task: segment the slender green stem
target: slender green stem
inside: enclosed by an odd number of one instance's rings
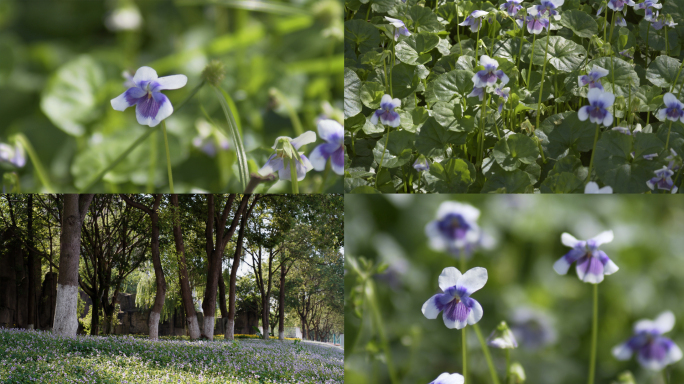
[[[669,56],[669,42],[668,37],[667,24],[664,29],[666,44],[666,55]]]
[[[545,72],[547,61],[547,56],[550,36],[547,32],[546,41],[546,46],[545,50],[544,61],[541,77],[540,89],[539,94],[536,120],[536,124],[535,129],[539,129],[540,125],[540,110],[542,102],[542,97],[543,87],[545,76]]]
[[[376,175],[375,186],[377,189],[377,179],[380,173],[384,159],[385,154],[386,150],[388,152],[387,146],[391,129],[392,128],[388,126],[388,130],[386,138],[385,144],[381,158]]]
[[[505,383],[508,383],[510,367],[510,349],[506,349],[505,351],[506,359],[506,364],[505,379]]]
[[[367,23],[369,18],[371,7],[371,5],[369,1],[368,6],[368,8],[365,19],[366,21]]]
[[[41,183],[48,193],[53,193],[54,190],[49,179],[48,175],[37,154],[28,139],[24,134],[20,133],[15,135],[15,140],[19,142],[26,151],[35,169],[39,179]]]
[[[609,43],[612,45],[612,37],[613,32],[615,24],[615,20],[616,14],[618,12],[613,11],[612,17],[611,26],[609,37]],[[613,55],[612,48],[612,46],[611,47],[611,56]]]
[[[464,378],[464,380],[467,376],[467,342],[466,327],[462,328],[462,374]]]
[[[599,127],[600,127],[599,123],[597,123],[594,141],[592,149],[592,153],[589,166],[587,178],[585,182],[585,186],[591,179],[591,173],[593,165],[594,156],[596,151],[596,146],[600,129]]]
[[[166,152],[166,153],[168,176],[170,191],[173,195],[174,192],[172,172],[172,168],[171,163],[169,146],[165,121],[162,121],[162,129],[164,137]]]
[[[382,320],[375,292],[375,287],[372,280],[370,280],[366,283],[370,285],[368,291],[371,291],[367,294],[370,296],[370,302],[374,317],[376,330],[379,336],[384,352],[389,375],[392,384],[398,384],[399,382],[395,372],[388,341],[385,332],[384,327],[385,325]]]
[[[589,371],[588,384],[593,384],[594,381],[596,362],[597,336],[598,328],[598,284],[594,284],[593,305],[592,335],[591,354]]]
[[[478,324],[474,324],[473,327],[475,331],[482,348],[490,373],[493,384],[500,384],[498,376],[490,354],[489,349],[483,337]]]
[[[458,53],[462,54],[463,52],[460,37],[460,33],[458,9],[458,2],[456,2],[456,19],[457,39],[459,46],[460,52]]]
[[[671,129],[672,124],[672,120],[670,120],[666,142],[665,150],[666,152],[669,148],[669,141]]]
[[[78,193],[86,192],[88,191],[99,182],[100,182],[105,175],[122,161],[148,137],[153,133],[161,129],[162,125],[158,125],[150,129],[146,129],[144,133],[135,141],[120,155],[112,162],[95,176],[85,187],[80,189]],[[205,83],[203,80],[201,83],[197,85],[186,99],[181,102],[175,110],[176,113],[200,90]]]
[[[393,96],[393,82],[392,75],[393,69],[395,65],[395,58],[396,60],[395,53],[395,41],[396,40],[392,39],[392,65],[390,69],[390,96],[394,97]],[[394,27],[393,30],[393,36],[396,32],[396,27]]]
[[[523,26],[522,24],[520,43],[518,57],[517,55],[516,62],[516,68],[520,69],[519,68],[519,63],[521,56],[522,48],[524,40],[524,35],[526,18],[524,13],[523,15]],[[518,25],[517,24],[514,19],[512,23],[516,26]]]
[[[478,166],[481,166],[483,158],[484,146],[485,136],[484,132],[485,128],[486,110],[486,102],[488,98],[487,95],[483,95],[483,99],[481,108],[480,135],[480,140],[478,152]]]
[[[647,60],[650,56],[649,52],[648,37],[649,39],[650,26],[651,22],[647,23],[646,43],[646,58]]]
[[[684,60],[682,60],[682,63],[681,63],[674,82],[671,87],[670,92],[674,92],[674,89],[677,83],[683,67],[684,67]],[[680,88],[680,94],[681,92],[681,86]]]
[[[155,186],[155,178],[157,162],[157,140],[156,133],[153,133],[150,138],[150,164],[148,176],[147,189],[147,193],[153,193]]]
[[[479,44],[479,36],[480,30],[482,27],[482,25],[483,21],[481,21],[480,29],[479,27],[477,33],[476,46],[475,57],[476,61],[476,65],[479,65],[479,58],[478,54]]]
[[[603,39],[604,43],[606,41],[606,37],[607,21],[607,8],[605,9],[604,24],[604,32]]]
[[[292,191],[293,194],[299,194],[297,175],[296,168],[296,164],[294,159],[289,159],[290,175],[291,179]]]
[[[543,163],[546,164],[546,161],[543,149],[541,145],[541,142],[539,138],[537,136],[536,139],[537,143],[542,159]]]
[[[533,59],[535,44],[534,44],[536,40],[536,34],[533,35],[533,40],[531,48],[530,61],[526,82],[526,86],[529,88],[532,64],[533,63]]]

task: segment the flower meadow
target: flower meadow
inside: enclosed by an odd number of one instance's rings
[[[345,2],[345,86],[344,105],[346,158],[345,193],[676,193],[684,182],[682,160],[684,153],[684,84],[682,48],[684,44],[684,3],[677,0],[511,0],[483,1],[417,0],[350,0]]]
[[[683,245],[679,235],[684,219],[684,204],[673,196],[651,199],[635,196],[588,197],[522,196],[485,196],[433,197],[352,195],[345,196],[347,211],[345,298],[345,382],[354,383],[506,384],[525,383],[566,384],[574,383],[649,384],[681,383],[684,378],[683,354],[684,332],[681,296],[684,291],[684,260],[677,250]]]
[[[338,0],[277,2],[190,0],[170,3],[157,1],[58,2],[3,0],[0,5],[0,177],[3,192],[83,192],[184,193],[195,192],[342,193],[344,165],[342,93],[343,54],[342,5]]]
[[[147,382],[180,383],[343,383],[343,353],[340,349],[300,343],[243,339],[232,342],[151,341],[129,337],[114,337],[80,336],[74,339],[59,337],[47,332],[0,328],[0,381],[10,383],[48,382],[53,383],[139,383]]]

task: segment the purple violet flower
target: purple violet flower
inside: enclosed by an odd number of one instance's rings
[[[412,35],[406,27],[403,21],[385,16],[385,19],[395,28],[394,33],[394,37],[395,41],[398,39],[399,35],[408,36]]]
[[[668,92],[663,96],[663,102],[666,108],[659,109],[659,110],[656,116],[659,120],[663,121],[666,120],[675,121],[679,120],[684,123],[684,103],[681,103],[672,93]]]
[[[522,10],[522,5],[519,4],[521,4],[523,0],[509,0],[505,3],[500,5],[500,9],[506,11],[509,16],[514,17],[518,13],[521,8]]]
[[[662,8],[662,4],[658,4],[658,0],[647,0],[643,2],[638,4],[634,4],[634,9],[644,9],[645,11],[645,20],[649,21],[652,19],[653,15],[653,9],[660,9]]]
[[[588,117],[592,123],[603,124],[606,128],[613,124],[613,116],[607,109],[614,103],[615,97],[612,93],[603,91],[597,88],[594,88],[589,90],[587,98],[590,104],[591,105],[581,107],[578,112],[578,117],[580,121],[585,121]]]
[[[633,8],[636,4],[631,0],[609,0],[607,6],[609,8],[614,11],[622,11],[625,5],[632,6]]]
[[[430,168],[429,160],[422,155],[420,155],[416,160],[413,165],[413,167],[417,172],[428,171]]]
[[[667,366],[681,360],[682,356],[682,351],[672,340],[661,335],[670,331],[674,327],[675,321],[675,317],[672,312],[668,311],[661,313],[654,321],[646,319],[637,322],[634,327],[634,335],[627,341],[614,347],[611,352],[617,360],[629,360],[633,354],[637,354],[637,361],[645,368],[657,371],[661,370]]]
[[[480,30],[482,20],[480,19],[484,16],[488,14],[488,12],[480,10],[475,10],[468,16],[467,16],[465,20],[458,25],[470,27],[471,32],[476,32]]]
[[[557,8],[558,8],[564,4],[564,0],[541,0],[540,4],[536,6],[536,10],[541,14],[547,14],[550,16],[558,16]]]
[[[456,267],[447,267],[441,273],[438,280],[440,288],[444,293],[434,295],[423,304],[422,311],[426,318],[431,319],[436,319],[439,313],[443,311],[443,320],[447,328],[454,329],[462,329],[468,324],[472,325],[477,323],[483,316],[483,310],[479,302],[469,296],[481,289],[486,283],[488,277],[487,270],[481,267],[476,267],[467,271],[463,275]]]
[[[591,71],[585,75],[578,76],[578,83],[580,87],[588,85],[590,89],[596,88],[603,91],[604,89],[599,79],[608,75],[609,71],[603,68],[598,66],[594,66]]]
[[[480,214],[479,210],[470,205],[456,202],[446,201],[441,204],[437,212],[437,219],[428,223],[425,228],[425,232],[430,242],[430,247],[438,251],[447,251],[452,254],[457,255],[472,245],[479,244],[481,237],[481,231],[476,222]]]
[[[319,137],[327,142],[319,145],[310,153],[309,158],[315,170],[320,171],[324,170],[328,159],[331,159],[331,167],[334,172],[339,175],[344,175],[344,127],[336,120],[322,120],[317,124]]]
[[[278,172],[280,180],[291,180],[290,162],[292,160],[286,156],[285,152],[282,148],[283,142],[288,142],[296,152],[302,146],[316,141],[316,134],[312,131],[308,131],[293,139],[289,137],[282,136],[277,138],[273,147],[276,153],[270,156],[266,163],[258,172],[260,175],[265,176]],[[304,179],[307,172],[313,169],[313,165],[305,155],[297,153],[301,157],[295,164],[297,178],[298,182]]]
[[[398,98],[392,99],[390,95],[386,94],[381,99],[380,107],[382,108],[375,111],[371,118],[371,123],[376,125],[379,117],[381,122],[381,123],[387,125],[391,127],[398,127],[400,124],[400,117],[398,113],[393,110],[401,105],[401,101]]]
[[[501,80],[502,85],[508,83],[509,79],[502,70],[497,70],[499,63],[485,54],[480,57],[480,64],[485,68],[479,71],[473,76],[472,81],[475,88],[480,88],[495,84],[497,80]]]
[[[26,163],[26,158],[23,146],[16,142],[13,148],[11,145],[4,143],[0,143],[0,163],[7,163],[13,166],[18,168],[22,168]]]
[[[564,245],[573,248],[556,262],[553,267],[556,272],[561,275],[566,275],[572,263],[577,262],[576,267],[576,271],[580,280],[587,283],[597,284],[603,281],[605,275],[609,275],[619,271],[617,265],[602,251],[597,248],[601,245],[613,241],[613,231],[605,231],[591,239],[584,241],[578,240],[568,233],[563,233],[561,239]]]
[[[184,75],[176,75],[163,77],[159,78],[155,70],[149,67],[143,66],[137,70],[135,75],[132,79],[134,86],[129,88],[126,92],[111,100],[112,108],[118,111],[123,111],[129,107],[136,106],[136,117],[139,124],[154,127],[173,113],[173,108],[168,98],[159,91],[166,90],[178,89],[186,85],[188,78]]]
[[[439,376],[433,381],[428,384],[464,384],[464,377],[461,375],[457,373],[450,374],[446,372],[444,373],[443,373]]]
[[[672,177],[674,174],[674,172],[669,165],[655,171],[654,172],[656,176],[652,178],[646,182],[647,186],[652,190],[657,186],[659,190],[666,190],[671,191],[672,194],[676,194],[679,188],[675,186]]]
[[[528,9],[527,21],[526,19],[528,32],[531,34],[540,34],[544,28],[549,29],[550,23],[549,18],[540,12],[538,11],[536,7],[532,7]]]

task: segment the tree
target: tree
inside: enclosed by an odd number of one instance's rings
[[[80,248],[81,227],[89,206],[93,198],[93,194],[78,195],[74,194],[65,194],[64,199],[64,204],[62,216],[62,230],[60,238],[60,268],[57,289],[55,314],[53,332],[59,335],[74,337],[78,328],[77,311],[78,285],[78,271]]]
[[[179,279],[181,290],[181,296],[186,315],[187,324],[191,339],[196,341],[200,336],[200,332],[189,282],[183,237],[181,224],[179,203],[177,194],[171,194],[171,200],[173,207],[173,231],[179,267]]]
[[[149,336],[152,341],[158,339],[158,328],[162,309],[164,305],[167,286],[166,281],[162,267],[160,255],[160,246],[159,215],[158,211],[162,195],[160,194],[155,194],[151,207],[147,206],[140,202],[135,201],[136,195],[128,196],[121,194],[121,198],[130,206],[138,209],[149,215],[151,222],[151,256],[155,274],[156,290],[154,304],[151,309],[149,320]],[[141,200],[143,198],[138,196]]]

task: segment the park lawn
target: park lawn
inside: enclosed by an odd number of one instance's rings
[[[185,341],[165,340],[153,342],[148,340],[124,336],[79,336],[73,339],[56,336],[49,332],[8,329],[0,328],[0,382],[29,383],[203,383],[344,383],[343,363],[344,357],[341,349],[302,343],[243,339],[232,342],[218,341]]]

